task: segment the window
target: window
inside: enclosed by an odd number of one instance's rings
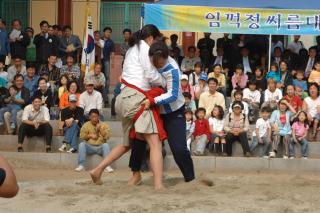
[[[7,25],[7,30],[11,30],[11,24],[12,20],[17,19],[19,19],[22,23],[22,27],[23,29],[29,26],[29,0],[0,0],[0,16],[6,21]]]

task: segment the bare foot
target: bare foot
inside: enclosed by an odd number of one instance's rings
[[[163,191],[167,189],[163,186],[165,185],[160,184],[162,185],[156,186],[154,187],[156,191]]]
[[[135,172],[129,181],[128,181],[127,185],[130,186],[136,186],[141,184],[142,180],[142,178],[140,172],[136,172],[136,174]]]
[[[95,174],[97,173],[93,170],[91,172],[90,170],[90,175],[92,180],[94,184],[98,185],[102,185],[101,177],[101,173],[99,176],[99,174]]]

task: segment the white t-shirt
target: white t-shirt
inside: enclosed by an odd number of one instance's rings
[[[320,105],[320,97],[319,97],[315,100],[314,100],[310,97],[308,97],[303,100],[306,102],[307,106],[307,112],[314,118],[317,114],[317,106]]]
[[[275,101],[277,102],[281,100],[283,96],[282,97],[282,92],[281,90],[277,88],[273,93],[268,89],[265,90],[265,95],[264,100],[265,102],[270,101]]]
[[[249,113],[249,110],[248,103],[247,103],[243,101],[242,102],[242,103],[244,107],[244,110],[243,108],[242,113],[246,115],[246,117]],[[232,108],[232,104],[231,102],[229,109],[229,113],[232,113],[233,112]]]
[[[259,104],[261,96],[261,95],[259,91],[258,90],[252,91],[248,88],[245,88],[243,91],[243,99],[248,99],[252,101],[253,102],[258,102]]]
[[[222,131],[224,128],[224,119],[220,120],[216,119],[217,118],[210,117],[209,120],[209,125],[212,127],[213,131]]]
[[[264,118],[259,118],[256,123],[256,126],[254,130],[252,135],[255,136],[256,136],[256,129],[258,129],[259,135],[261,137],[266,137],[267,135],[267,131],[270,127],[271,129],[269,119],[267,120],[262,119]]]

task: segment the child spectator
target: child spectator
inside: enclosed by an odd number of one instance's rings
[[[206,114],[206,110],[204,108],[200,108],[196,111],[196,115],[197,119],[195,122],[195,130],[193,134],[194,138],[195,149],[193,152],[193,154],[197,156],[200,155],[204,155],[204,153],[206,146],[210,139],[210,132],[209,123],[207,119],[205,119]]]
[[[256,82],[254,79],[249,81],[249,88],[244,89],[243,92],[243,101],[247,103],[249,106],[249,120],[250,122],[254,122],[257,120],[260,104],[261,97],[261,93],[256,89]]]
[[[233,93],[234,99],[233,97],[234,101],[232,102],[238,101],[242,103],[243,104],[243,108],[242,113],[246,116],[248,116],[249,112],[249,108],[247,102],[243,101],[243,94],[241,90],[237,90]],[[231,103],[229,110],[229,113],[232,113],[233,110],[232,105]]]
[[[22,100],[21,93],[21,92],[18,93],[15,87],[16,86],[10,86],[9,91],[10,96],[9,97],[4,99],[4,104],[5,102],[6,106],[1,108],[0,111],[0,125],[3,125],[4,123],[4,113],[6,112],[10,112],[12,116],[11,115],[10,126],[11,129],[15,129],[17,125],[17,113],[22,109],[21,105],[16,104],[14,101],[17,101]]]
[[[193,120],[193,113],[190,109],[186,109],[185,113],[186,121],[186,133],[187,145],[189,152],[191,149],[190,147],[192,142],[192,137],[195,130],[195,122]]]
[[[316,83],[319,85],[320,85],[320,61],[318,61],[314,64],[314,68],[316,68],[312,70],[308,79],[308,82],[311,83],[315,82]]]
[[[218,105],[216,105],[213,110],[211,114],[211,116],[213,117],[209,118],[209,124],[211,136],[211,140],[212,140],[214,144],[213,143],[215,153],[220,154],[221,154],[224,156],[226,156],[226,144],[224,128],[224,121],[223,119],[224,115],[224,111],[222,107]]]
[[[265,77],[264,76],[264,69],[261,67],[257,67],[255,71],[254,80],[256,81],[257,89],[257,90],[261,91],[260,92],[262,96],[264,92],[267,88],[267,81]]]
[[[224,74],[222,72],[222,66],[219,64],[215,64],[213,67],[213,72],[211,72],[208,76],[208,78],[216,78],[218,80],[218,84],[217,91],[221,93],[225,96],[226,96],[226,78]]]
[[[192,111],[194,113],[196,110],[196,105],[194,100],[192,100],[192,97],[190,93],[186,92],[184,92],[183,95],[185,99],[185,109],[188,110],[188,109]]]
[[[309,96],[307,92],[303,90],[303,89],[302,87],[298,85],[299,86],[295,86],[295,92],[298,97],[300,97],[300,98],[302,101]]]
[[[244,89],[246,87],[248,79],[248,76],[244,73],[244,69],[242,64],[238,64],[235,69],[235,72],[231,79],[233,88],[234,90],[237,89]]]
[[[242,147],[244,156],[248,157],[252,156],[250,154],[250,150],[247,137],[247,132],[249,129],[249,124],[248,120],[244,114],[242,113],[243,109],[243,104],[239,101],[235,101],[232,105],[232,107],[233,111],[226,116],[224,123],[224,130],[226,133],[226,151],[228,156],[232,156],[232,145],[235,141],[239,141]]]
[[[4,70],[5,65],[3,61],[0,61],[0,78],[1,78],[7,82],[8,80],[8,73],[5,71]]]
[[[264,97],[264,103],[262,106],[262,107],[269,106],[272,112],[277,107],[277,103],[282,99],[282,91],[276,87],[276,82],[273,78],[269,78],[271,79],[268,79],[268,88],[269,89],[265,90]]]
[[[305,91],[309,90],[308,89],[307,83],[304,79],[304,71],[302,70],[298,70],[296,74],[296,79],[293,79],[293,86],[297,87],[296,86],[302,87],[301,88]]]
[[[276,83],[280,82],[281,78],[280,77],[280,73],[279,68],[277,63],[272,63],[270,67],[270,69],[266,76],[266,78],[267,80],[273,78],[276,82]]]
[[[289,153],[290,159],[293,159],[295,155],[295,146],[296,144],[300,144],[301,146],[301,156],[303,159],[307,159],[308,155],[308,142],[306,139],[308,132],[309,127],[308,122],[308,120],[306,112],[302,111],[301,110],[298,114],[298,116],[296,117],[292,126],[292,139],[290,142]]]
[[[199,78],[198,83],[198,84],[194,86],[195,99],[194,99],[197,105],[198,105],[198,104],[200,97],[201,94],[209,90],[207,83],[208,77],[206,73],[202,73]]]
[[[302,102],[300,98],[301,97],[299,97],[295,95],[295,91],[294,86],[290,85],[288,85],[287,88],[286,93],[287,91],[287,95],[283,97],[288,101],[288,102],[295,110],[297,112],[301,110],[302,106]]]
[[[189,84],[194,87],[194,86],[198,84],[199,81],[198,81],[202,73],[204,73],[202,63],[200,62],[196,62],[194,66],[194,72],[192,72],[189,76]]]
[[[292,131],[290,123],[292,115],[296,113],[294,109],[285,99],[281,99],[279,102],[279,109],[274,111],[273,112],[270,119],[270,123],[272,127],[273,131],[273,138],[272,147],[273,151],[270,152],[269,156],[271,157],[275,157],[278,149],[278,145],[282,139],[284,146],[284,151],[283,157],[284,159],[288,159],[289,149],[289,145],[291,137]]]
[[[182,92],[187,92],[191,94],[192,98],[193,101],[194,99],[194,92],[193,87],[189,84],[188,80],[188,76],[184,74],[184,75],[181,76],[181,86]]]
[[[258,145],[261,147],[259,154],[259,156],[264,158],[268,158],[268,151],[270,143],[271,135],[271,127],[269,121],[270,111],[269,113],[269,108],[265,107],[263,107],[260,114],[261,118],[258,119],[256,123],[255,130],[253,133],[252,142],[250,146],[250,151],[252,154]]]
[[[60,86],[58,90],[58,94],[59,100],[63,94],[68,91],[67,88],[68,81],[68,77],[67,75],[63,75],[60,77],[59,84],[60,82]]]

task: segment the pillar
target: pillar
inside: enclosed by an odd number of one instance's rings
[[[188,47],[190,46],[194,46],[195,44],[195,33],[193,32],[183,32],[182,35],[182,45],[185,56],[186,55]]]
[[[69,25],[71,26],[71,16],[72,0],[58,0],[58,23],[60,26]]]

